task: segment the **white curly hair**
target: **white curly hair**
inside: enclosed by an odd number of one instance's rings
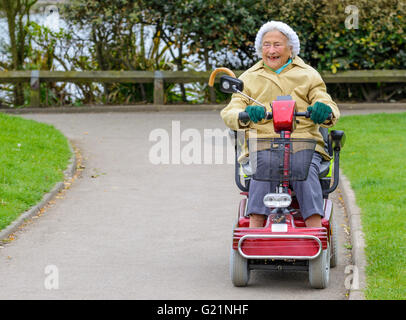
[[[300,51],[300,42],[298,36],[292,28],[286,24],[280,21],[271,21],[264,24],[259,30],[256,36],[255,43],[256,54],[257,54],[259,58],[262,58],[262,40],[264,35],[268,32],[276,30],[284,34],[288,39],[288,43],[292,48],[292,58],[296,57]]]

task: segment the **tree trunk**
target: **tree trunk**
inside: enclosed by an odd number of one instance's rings
[[[211,70],[211,66],[209,62],[209,53],[207,48],[205,48],[204,53],[204,57],[205,61],[206,71],[210,71]],[[209,89],[209,102],[212,103],[216,103],[216,96],[214,87],[208,87]]]
[[[7,19],[8,27],[10,42],[10,48],[12,60],[12,70],[17,70],[22,69],[18,62],[18,48],[16,36],[16,31],[17,27],[16,25],[17,7],[18,3],[13,3],[9,0],[2,0],[3,10],[5,10]],[[23,89],[21,82],[14,85],[13,93],[14,99],[14,106],[20,106],[24,104]]]
[[[180,39],[179,46],[179,55],[177,59],[177,67],[178,71],[182,71],[183,69],[183,43]],[[183,102],[187,102],[186,93],[185,87],[183,83],[180,83],[180,87],[181,91],[182,99]],[[182,38],[181,36],[180,38]]]
[[[102,32],[103,31],[97,30],[95,26],[92,26],[92,30],[91,34],[93,42],[95,45],[96,60],[97,60],[100,70],[104,70],[105,71],[111,69],[108,67],[108,63],[106,60],[104,47],[104,38]],[[110,93],[112,85],[108,83],[103,83],[102,85],[104,89],[105,102],[107,105],[110,101]]]
[[[12,70],[24,70],[24,61],[26,56],[27,34],[26,29],[25,29],[29,22],[29,13],[31,8],[38,0],[0,0],[0,8],[5,14],[7,19],[10,42],[10,50],[12,58]],[[24,105],[24,92],[22,83],[17,83],[14,87],[14,105],[19,106]],[[22,18],[27,17],[27,21],[25,24]]]

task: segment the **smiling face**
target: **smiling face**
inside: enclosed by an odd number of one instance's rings
[[[286,64],[292,52],[291,48],[288,43],[288,38],[284,34],[277,30],[268,32],[263,36],[262,43],[262,57],[267,66],[275,70],[279,69],[281,67]]]

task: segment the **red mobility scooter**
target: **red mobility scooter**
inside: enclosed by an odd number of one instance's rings
[[[233,230],[233,236],[230,260],[230,270],[232,283],[236,286],[246,286],[249,281],[251,270],[301,270],[308,271],[310,285],[314,288],[327,288],[329,281],[330,267],[334,267],[337,263],[337,229],[334,219],[332,202],[327,196],[337,188],[339,176],[339,155],[345,140],[344,132],[335,130],[328,133],[328,129],[321,128],[327,150],[333,158],[333,179],[331,178],[330,161],[322,161],[319,177],[323,192],[324,204],[324,215],[321,228],[307,228],[300,212],[300,208],[290,185],[292,181],[306,180],[316,143],[315,140],[291,138],[292,133],[301,117],[311,117],[309,112],[297,112],[295,103],[290,96],[281,96],[271,103],[272,112],[266,112],[266,119],[272,119],[275,132],[280,134],[280,138],[260,138],[248,139],[249,153],[248,161],[242,165],[238,160],[238,151],[239,137],[234,130],[236,160],[235,165],[235,181],[244,197],[240,202],[237,221]],[[267,193],[263,200],[265,205],[271,210],[264,227],[260,228],[249,228],[249,218],[246,214],[249,184],[251,178],[264,181],[272,181],[278,185],[274,193]],[[243,93],[243,82],[231,76],[221,76],[220,81],[220,90],[225,93]],[[268,170],[255,171],[256,157],[260,152],[266,152],[272,164]],[[240,120],[246,121],[250,118],[247,113],[240,112]],[[294,169],[293,162],[300,163],[300,170]],[[251,100],[258,104],[255,100],[247,96]]]

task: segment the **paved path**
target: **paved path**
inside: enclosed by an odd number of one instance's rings
[[[247,288],[234,288],[229,280],[228,263],[232,228],[240,196],[233,179],[233,164],[215,164],[189,165],[181,164],[153,165],[148,153],[158,141],[149,141],[150,133],[159,127],[168,133],[171,141],[173,126],[180,125],[180,132],[204,136],[204,129],[213,128],[226,129],[216,111],[193,112],[66,114],[30,114],[23,117],[56,125],[82,152],[85,169],[69,190],[42,215],[16,234],[16,239],[0,249],[0,299],[346,299],[344,268],[350,263],[349,251],[344,246],[349,241],[345,231],[346,221],[338,193],[333,195],[336,214],[340,228],[339,239],[339,265],[331,271],[330,287],[324,290],[310,289],[307,273],[281,272],[277,273],[255,272]],[[46,289],[58,271],[58,289]],[[186,152],[187,140],[180,143],[181,151]],[[202,146],[209,144],[202,140]]]

